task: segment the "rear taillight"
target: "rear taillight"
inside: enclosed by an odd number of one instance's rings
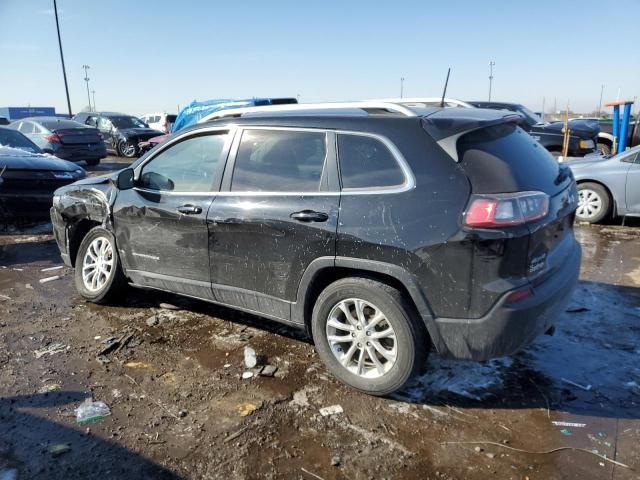
[[[541,192],[520,192],[518,193],[483,195],[473,195],[468,208],[464,215],[464,224],[471,227],[492,228],[519,225],[547,216],[549,205],[549,196]]]
[[[521,290],[517,290],[513,292],[509,295],[505,301],[506,305],[507,304],[515,303],[526,298],[531,297],[532,293],[531,289],[527,287],[527,288]]]
[[[51,143],[61,143],[61,140],[60,135],[56,134],[52,134],[45,137],[46,140]]]

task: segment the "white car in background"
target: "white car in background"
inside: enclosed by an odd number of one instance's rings
[[[172,128],[175,121],[178,116],[174,114],[162,113],[149,113],[140,117],[149,127],[166,133],[171,133]]]

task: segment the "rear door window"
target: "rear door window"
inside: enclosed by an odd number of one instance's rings
[[[30,122],[22,122],[19,128],[19,131],[24,134],[30,134],[34,133],[34,124]]]
[[[376,138],[368,136],[351,134],[338,134],[338,149],[342,189],[383,189],[397,187],[403,185],[406,179],[402,169],[394,155],[382,141]]]
[[[320,188],[326,156],[326,132],[248,129],[243,131],[235,163],[231,186],[231,191],[252,192],[318,192]]]

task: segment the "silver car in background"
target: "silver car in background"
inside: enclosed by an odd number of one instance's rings
[[[605,158],[599,156],[591,158],[586,158],[565,163],[572,169],[577,184],[579,196],[579,205],[576,212],[577,220],[592,223],[597,223],[611,217],[626,216],[640,216],[640,145],[613,157]]]

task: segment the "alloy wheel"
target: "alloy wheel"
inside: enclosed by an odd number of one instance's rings
[[[591,219],[598,215],[602,208],[603,202],[599,194],[593,190],[589,189],[583,189],[579,191],[579,199],[576,213],[578,217],[585,219]]]
[[[383,312],[374,305],[364,300],[356,298],[350,298],[338,302],[332,309],[328,316],[326,326],[326,335],[331,350],[333,354],[343,367],[352,373],[364,378],[378,378],[386,374],[395,364],[397,357],[397,341],[394,329]]]
[[[114,269],[114,254],[111,242],[105,237],[96,237],[89,245],[84,256],[82,268],[82,277],[84,285],[90,292],[95,292],[103,288],[112,276]]]

